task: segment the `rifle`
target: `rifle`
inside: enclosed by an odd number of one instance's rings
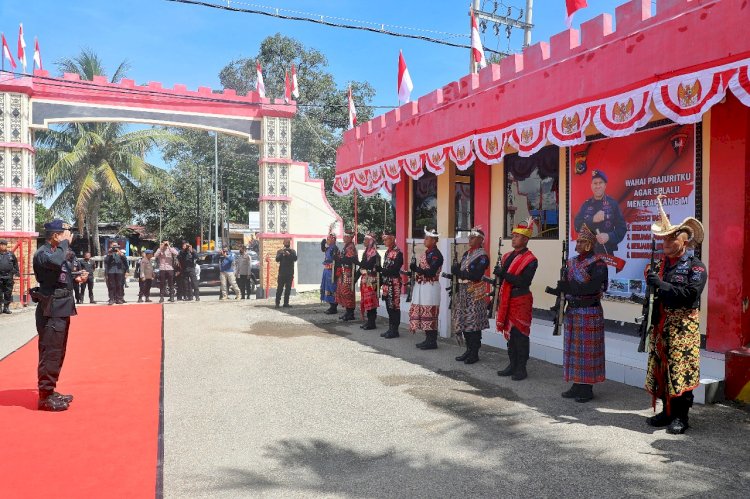
[[[653,318],[655,291],[652,286],[647,285],[645,295],[641,296],[635,293],[631,294],[631,300],[642,305],[642,315],[634,320],[639,324],[639,333],[640,339],[637,352],[646,352],[646,343],[649,332],[653,323]],[[652,271],[655,267],[656,241],[652,238],[652,244],[649,270]]]
[[[554,324],[553,335],[561,335],[563,326],[564,315],[566,303],[565,293],[560,289],[547,286],[545,292],[557,296],[555,305],[549,309],[555,314],[553,322]],[[567,281],[568,265],[568,241],[563,239],[562,264],[560,274],[560,281]]]
[[[458,292],[458,277],[450,273],[442,272],[441,274],[442,278],[451,279],[451,286],[445,289],[449,292],[449,309],[452,309],[453,305],[453,301]],[[458,263],[457,246],[455,238],[452,243],[453,252],[453,256],[452,267]]]
[[[499,297],[499,292],[502,281],[501,279],[493,274],[493,276],[491,277],[482,276],[482,280],[492,286],[492,289],[488,296],[490,299],[488,318],[492,318],[494,312],[497,308]],[[497,259],[495,269],[501,265],[502,257],[502,236],[499,237]]]
[[[381,281],[382,277],[380,272],[375,269],[381,266],[381,258],[379,252],[376,255],[376,261],[374,270],[376,275],[376,283],[375,290],[378,303],[381,298],[380,295]]]
[[[412,240],[411,255],[410,266],[410,270],[407,272],[402,271],[402,273],[408,276],[407,287],[407,293],[406,302],[411,302],[415,283],[415,272],[411,270],[411,265],[416,265],[415,244],[414,240]]]

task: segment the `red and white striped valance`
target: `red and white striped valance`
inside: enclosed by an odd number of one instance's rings
[[[365,196],[373,195],[385,186],[389,191],[393,184],[400,181],[402,171],[415,180],[420,178],[426,169],[436,174],[444,173],[448,158],[461,170],[466,170],[477,159],[489,165],[502,161],[507,144],[519,152],[519,156],[528,157],[549,143],[564,147],[580,144],[586,141],[585,130],[590,123],[605,137],[619,137],[629,135],[648,123],[653,116],[651,105],[662,115],[679,124],[691,124],[700,121],[704,113],[723,99],[728,89],[745,105],[750,107],[750,58],[737,62],[669,78],[599,100],[581,104],[533,119],[504,125],[495,130],[485,131],[460,136],[443,144],[365,166],[335,176],[334,191],[339,195],[348,195],[355,187]]]

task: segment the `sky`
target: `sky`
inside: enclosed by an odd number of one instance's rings
[[[127,76],[140,84],[159,80],[166,88],[180,82],[192,90],[202,85],[220,89],[218,73],[232,59],[256,56],[261,40],[278,32],[299,39],[305,46],[318,49],[328,57],[329,68],[341,89],[351,80],[370,82],[377,92],[372,104],[390,106],[397,104],[396,84],[398,52],[403,51],[414,85],[413,100],[468,73],[469,49],[455,48],[421,41],[227,11],[160,0],[0,0],[0,31],[4,32],[14,54],[19,22],[23,22],[29,61],[33,53],[34,37],[38,37],[45,68],[57,75],[56,60],[77,55],[82,48],[91,48],[102,58],[110,72],[124,59],[132,66]],[[395,31],[419,33],[405,28],[416,28],[467,35],[456,40],[469,44],[468,0],[381,0],[376,2],[333,0],[267,0],[235,2],[231,4],[245,9],[257,5],[399,26],[388,28]],[[565,0],[536,0],[534,4],[532,42],[545,41],[565,28]],[[625,0],[589,0],[589,7],[575,14],[573,27],[604,12],[614,15],[615,7]],[[482,1],[486,11],[498,3],[498,14],[507,14],[507,6],[514,6],[513,17],[525,6],[525,0]],[[485,47],[506,50],[509,43],[502,32],[498,40],[490,25],[484,37]],[[520,50],[522,35],[519,31],[510,41],[511,52]]]

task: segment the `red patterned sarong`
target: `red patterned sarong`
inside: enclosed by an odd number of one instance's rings
[[[401,277],[390,277],[385,278],[381,288],[382,292],[382,297],[388,307],[395,309],[399,309],[400,307],[401,292],[402,284]]]
[[[504,281],[499,291],[500,295],[496,317],[496,326],[498,332],[502,332],[506,340],[510,340],[510,331],[513,326],[523,334],[529,337],[532,316],[533,300],[533,295],[530,293],[519,297],[511,298],[512,286],[508,281]],[[527,251],[514,258],[507,272],[512,275],[518,275],[522,273],[526,266],[536,260],[536,258],[531,251]],[[513,252],[504,254],[501,264],[502,265]]]
[[[376,293],[376,284],[377,276],[362,275],[360,279],[360,309],[363,319],[365,314],[369,310],[378,308],[379,304],[379,300]]]
[[[352,281],[352,272],[351,267],[347,266],[342,268],[337,268],[337,276],[336,299],[337,303],[343,307],[348,309],[351,308],[355,308],[355,293]]]

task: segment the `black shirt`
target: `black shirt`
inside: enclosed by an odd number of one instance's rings
[[[80,267],[91,275],[90,279],[91,278],[93,278],[93,275],[95,267],[95,263],[94,261],[89,259],[89,260],[82,259],[80,260],[79,261]]]
[[[113,253],[108,255],[105,258],[104,263],[105,269],[105,273],[110,274],[124,274],[128,267],[126,259],[123,255]]]
[[[416,272],[425,276],[426,277],[435,277],[445,261],[442,254],[437,247],[433,247],[433,248],[426,251],[425,256],[426,261],[428,265],[428,268],[417,268]]]
[[[178,254],[178,260],[181,268],[187,270],[195,268],[196,263],[198,259],[197,253],[193,250],[189,250],[183,249]]]
[[[386,250],[386,256],[381,273],[382,277],[400,277],[400,270],[404,263],[403,254],[401,250],[395,246],[394,247]],[[387,256],[393,252],[394,250],[396,253],[391,259]]]
[[[705,265],[695,256],[685,253],[681,258],[672,260],[667,259],[656,262],[656,271],[658,272],[663,264],[666,264],[662,278],[662,284],[657,288],[655,298],[667,308],[687,308],[694,309],[699,308],[701,295],[707,281],[707,273]]]
[[[279,269],[278,274],[288,276],[294,274],[294,264],[297,260],[297,255],[295,250],[290,248],[283,248],[278,250],[276,256],[276,260],[279,264]]]
[[[6,250],[5,252],[0,253],[0,277],[11,277],[14,275],[19,276],[20,274],[17,260],[15,256],[12,252]]]

